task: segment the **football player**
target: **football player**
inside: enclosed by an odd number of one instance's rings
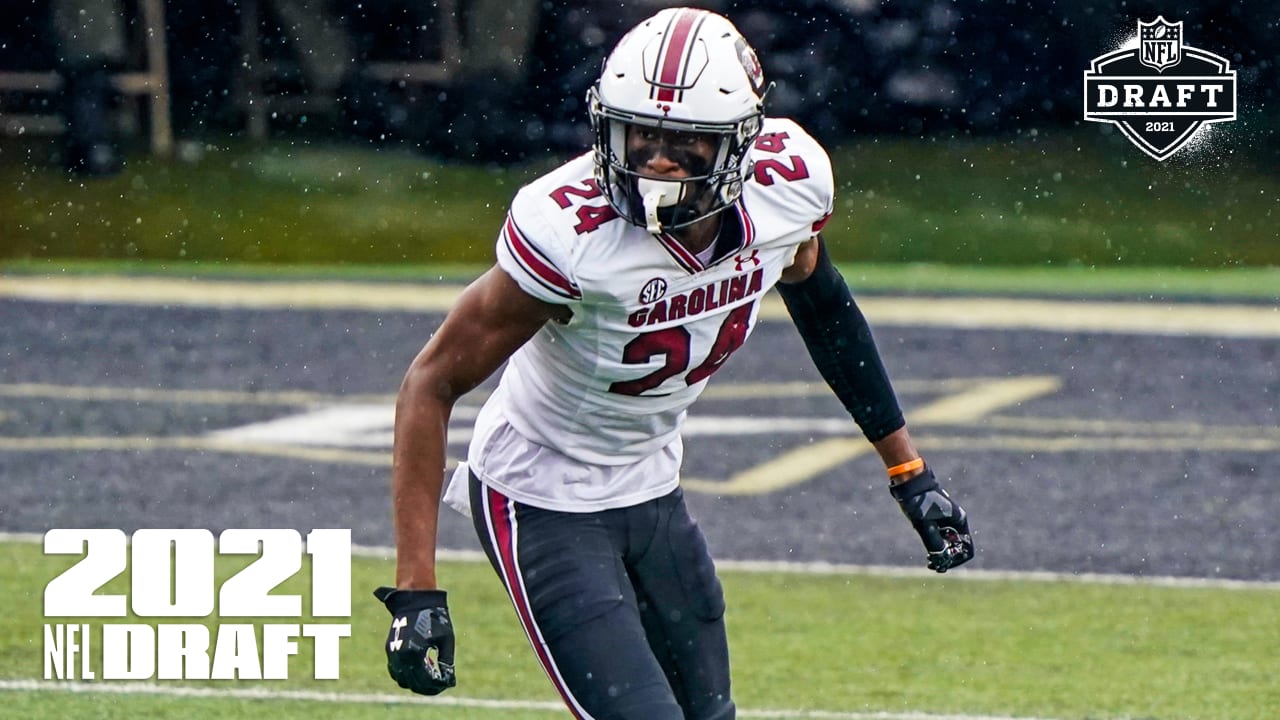
[[[893,495],[925,543],[929,566],[940,573],[968,561],[974,550],[964,511],[946,495],[914,446],[865,320],[823,248],[820,233],[833,208],[833,176],[825,150],[793,121],[764,117],[765,80],[753,50],[728,19],[704,10],[676,8],[661,11],[629,32],[615,47],[588,98],[595,148],[519,190],[497,240],[497,264],[467,289],[408,370],[397,400],[393,480],[397,552],[396,585],[376,592],[394,616],[387,643],[390,673],[403,687],[431,695],[455,684],[452,625],[435,572],[436,536],[449,417],[455,402],[506,362],[500,383],[478,414],[466,461],[454,474],[445,501],[469,508],[476,531],[513,604],[538,660],[575,718],[717,719],[734,717],[722,591],[702,533],[687,511],[679,483],[682,420],[708,380],[753,331],[764,293],[776,284],[817,366],[886,464]]]

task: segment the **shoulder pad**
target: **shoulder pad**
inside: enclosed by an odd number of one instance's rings
[[[834,181],[830,159],[824,148],[795,121],[783,118],[767,118],[749,156],[753,164],[752,176],[747,180],[762,189],[776,212],[810,224],[816,234],[829,218],[834,206]]]
[[[561,203],[571,200],[575,192],[580,196],[592,194],[594,185],[589,183],[592,165],[589,156],[582,156],[524,186],[515,197],[496,244],[496,252],[499,264],[527,292],[544,301],[561,304],[579,301],[583,295],[576,281],[573,264],[574,249],[579,233],[574,227],[575,214],[563,212]]]

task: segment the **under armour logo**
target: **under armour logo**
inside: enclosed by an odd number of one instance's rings
[[[735,268],[738,272],[744,270],[744,265],[750,262],[752,267],[760,266],[761,262],[757,256],[758,254],[758,249],[753,249],[750,254],[745,256],[740,254],[735,257]]]
[[[407,626],[407,617],[397,617],[393,622],[391,626],[394,633],[392,640],[388,644],[389,649],[392,653],[398,651],[403,645],[403,641],[400,637],[400,633],[401,629]]]

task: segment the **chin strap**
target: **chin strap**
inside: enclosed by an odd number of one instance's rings
[[[643,199],[644,213],[647,232],[656,235],[662,232],[662,227],[658,217],[658,208],[675,206],[684,199],[684,183],[679,181],[659,180],[640,176],[637,180],[637,187]]]

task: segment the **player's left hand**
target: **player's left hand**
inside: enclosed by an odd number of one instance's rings
[[[385,648],[388,660],[388,671],[401,687],[422,695],[436,695],[456,685],[454,662],[454,633],[447,605],[447,594],[441,590],[404,590],[383,586],[374,591],[375,597],[383,602],[393,617]]]
[[[921,538],[928,553],[928,567],[939,573],[943,573],[972,559],[976,553],[964,509],[940,486],[932,470],[926,466],[920,474],[907,481],[890,487],[891,493]]]

